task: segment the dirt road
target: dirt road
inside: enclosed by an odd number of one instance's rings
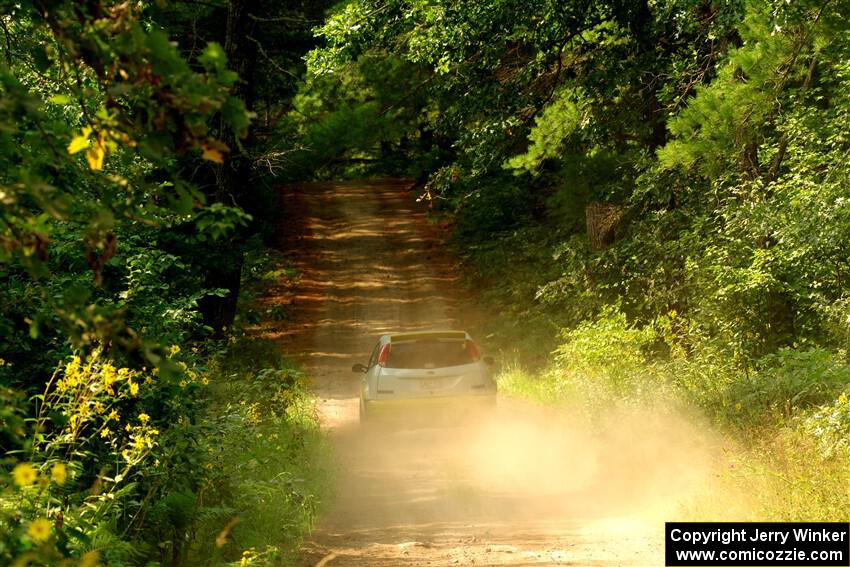
[[[469,302],[459,291],[451,260],[441,248],[439,235],[402,181],[381,181],[316,184],[285,192],[286,215],[279,232],[300,274],[289,311],[294,319],[277,333],[284,350],[302,361],[312,378],[323,425],[329,433],[338,459],[336,496],[303,548],[302,565],[358,566],[385,565],[662,565],[662,523],[682,500],[710,475],[702,441],[695,431],[657,415],[622,415],[622,424],[601,430],[563,412],[553,412],[503,399],[494,415],[462,428],[387,428],[369,433],[358,425],[358,376],[350,372],[351,364],[365,361],[376,337],[386,331],[433,328],[465,328]]]

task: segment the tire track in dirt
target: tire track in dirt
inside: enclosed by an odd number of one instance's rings
[[[614,428],[618,435],[604,439],[563,415],[502,399],[490,419],[462,428],[383,428],[365,432],[358,424],[358,376],[350,372],[351,364],[365,361],[378,335],[388,331],[439,328],[462,328],[470,323],[451,260],[441,248],[438,229],[430,224],[404,180],[315,183],[285,189],[282,196],[286,213],[278,228],[281,242],[301,276],[291,289],[270,289],[271,301],[293,298],[288,310],[292,317],[285,326],[271,324],[267,330],[290,356],[301,361],[310,375],[323,427],[327,430],[338,458],[336,496],[303,547],[300,565],[358,566],[521,565],[661,565],[661,518],[657,514],[672,494],[702,480],[705,467],[693,465],[696,452],[672,453],[695,444],[690,430],[671,437],[669,421],[641,419],[640,427]]]

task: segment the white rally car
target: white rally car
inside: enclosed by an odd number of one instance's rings
[[[415,409],[453,407],[463,411],[479,406],[492,407],[495,403],[497,387],[492,375],[493,358],[481,356],[473,339],[465,331],[429,331],[389,334],[381,336],[366,365],[356,363],[351,370],[363,374],[360,386],[360,420],[365,421],[375,413],[394,413],[403,415]]]

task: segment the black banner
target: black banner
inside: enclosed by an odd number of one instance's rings
[[[775,522],[761,523],[733,522],[722,523],[694,522],[667,522],[665,533],[665,562],[668,567],[727,566],[789,566],[834,567],[850,565],[850,524],[818,522],[784,523]]]

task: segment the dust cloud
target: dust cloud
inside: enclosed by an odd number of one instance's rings
[[[670,410],[617,410],[595,421],[564,408],[553,410],[505,398],[490,412],[432,424],[429,414],[382,420],[362,426],[351,419],[332,430],[338,461],[337,497],[326,513],[325,530],[339,554],[332,564],[341,564],[347,547],[352,555],[367,551],[377,564],[380,546],[404,546],[403,564],[427,564],[431,561],[500,565],[570,561],[613,562],[623,565],[663,564],[663,522],[681,519],[683,505],[709,490],[715,473],[718,440],[699,421]],[[455,558],[439,555],[439,547]]]

